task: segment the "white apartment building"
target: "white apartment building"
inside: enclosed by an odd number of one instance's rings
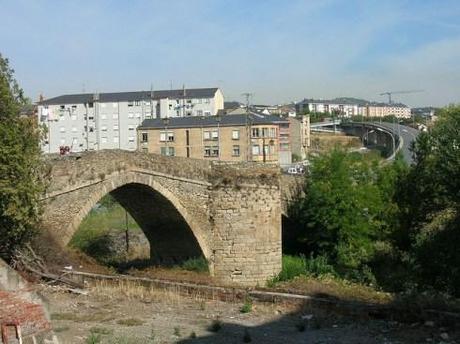
[[[38,120],[40,125],[46,127],[47,134],[41,145],[43,153],[58,153],[61,147],[69,147],[70,151],[75,152],[90,150],[113,149],[136,150],[138,145],[137,140],[136,129],[145,119],[194,116],[212,116],[224,108],[224,98],[222,92],[219,88],[202,88],[198,89],[185,89],[171,90],[109,93],[64,95],[40,101],[38,105]]]
[[[307,108],[309,112],[318,113],[336,113],[346,117],[356,116],[361,114],[359,105],[354,103],[345,102],[341,102],[338,100],[324,100],[304,99],[304,100],[296,104],[296,109],[298,113],[303,113]]]
[[[394,116],[398,118],[410,118],[411,114],[411,111],[409,107],[400,103],[393,103],[389,104],[385,103],[370,102],[363,100],[356,99],[356,100],[344,98],[338,98],[331,100],[322,100],[306,99],[296,104],[296,108],[299,113],[303,113],[307,108],[309,112],[318,113],[335,113],[347,117],[357,116],[376,117]]]

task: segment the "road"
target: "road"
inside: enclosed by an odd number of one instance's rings
[[[396,135],[401,137],[403,142],[401,149],[403,155],[405,160],[410,164],[413,162],[412,153],[410,150],[411,144],[416,138],[420,134],[419,130],[406,126],[395,123],[383,122],[384,123],[375,122],[374,125],[387,129],[391,131]]]

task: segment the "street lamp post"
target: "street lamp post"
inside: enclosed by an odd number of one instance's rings
[[[169,156],[168,147],[168,138],[169,140],[168,133],[167,129],[168,130],[169,119],[170,118],[167,117],[163,118],[163,122],[165,129],[165,156]]]

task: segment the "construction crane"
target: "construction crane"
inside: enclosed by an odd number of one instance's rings
[[[404,91],[391,91],[380,93],[381,96],[386,95],[388,96],[388,103],[391,104],[392,104],[392,95],[395,94],[403,94],[416,93],[425,91],[423,90],[406,90]]]

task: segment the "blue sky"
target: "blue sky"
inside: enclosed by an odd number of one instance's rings
[[[49,97],[66,93],[118,91],[149,89],[151,84],[157,89],[169,89],[171,81],[174,87],[221,87],[228,100],[242,100],[241,92],[253,92],[255,103],[275,103],[295,101],[307,97],[325,98],[343,96],[352,96],[376,100],[385,100],[378,93],[395,90],[424,89],[422,93],[394,96],[396,100],[412,105],[443,105],[460,102],[460,0],[417,1],[329,0],[316,1],[278,0],[161,0],[156,1],[60,0],[51,1],[29,0],[0,0],[0,52],[10,60],[20,84],[31,98],[36,99],[40,92]]]

